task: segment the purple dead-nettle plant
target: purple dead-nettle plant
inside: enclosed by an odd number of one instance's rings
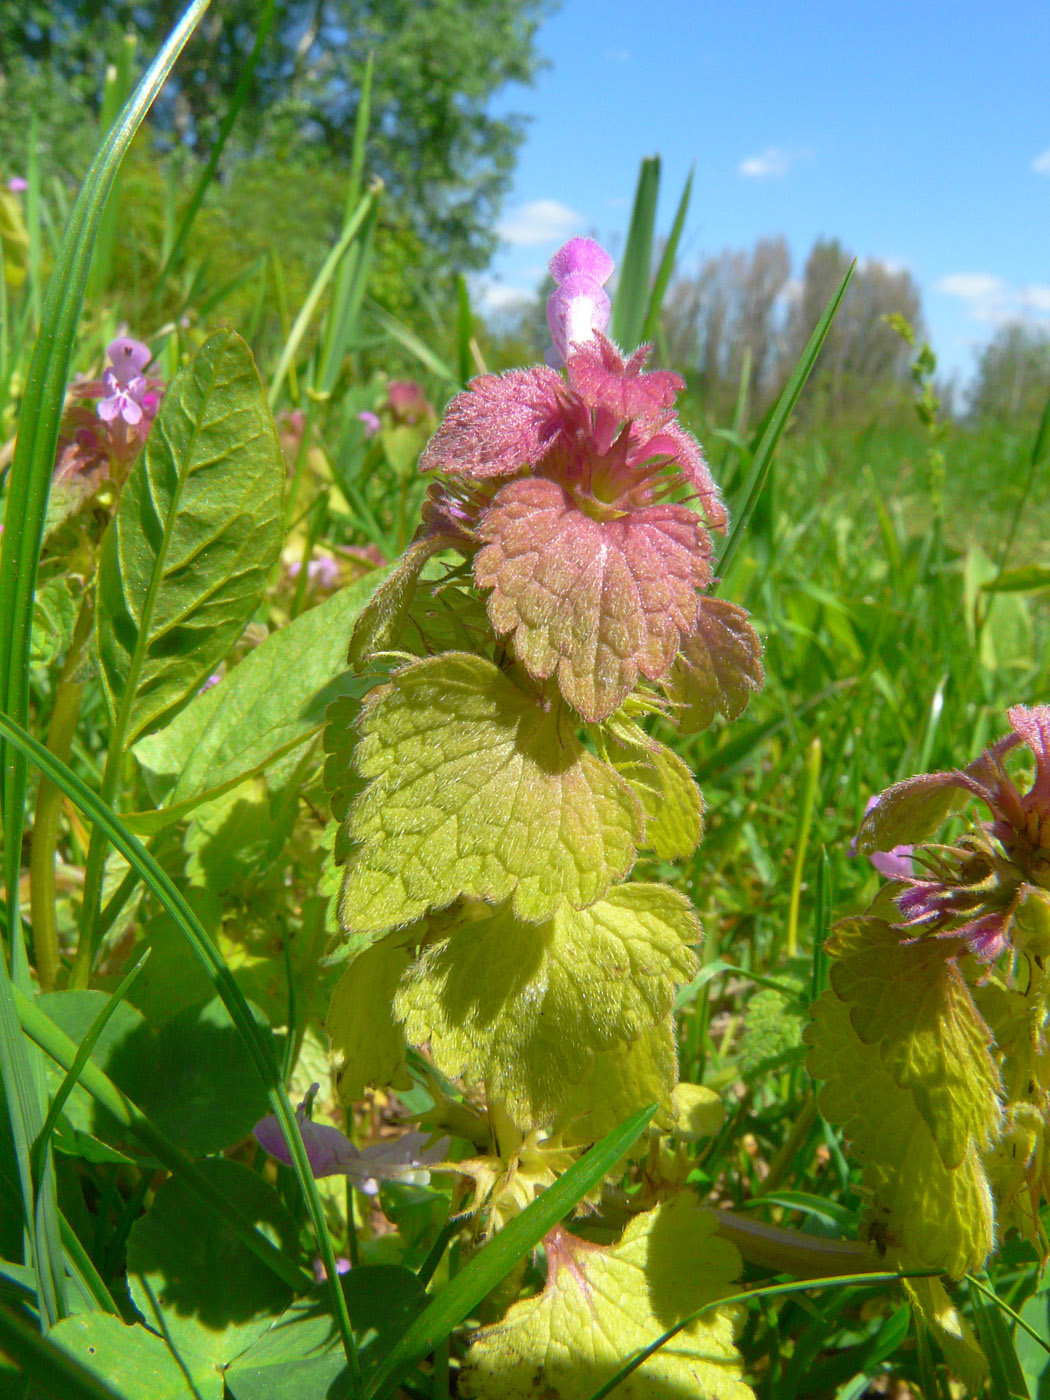
[[[78,479],[99,482],[112,474],[120,478],[145,443],[163,397],[164,380],[145,373],[152,357],[148,345],[124,335],[111,342],[106,350],[106,364],[100,379],[78,383],[70,391],[76,400],[97,400],[94,410],[75,402],[64,415],[55,473],[56,482],[72,482]]]
[[[973,953],[984,962],[994,961],[1010,944],[1014,916],[1028,889],[1050,890],[1050,705],[1016,706],[1007,711],[1011,732],[965,768],[916,776],[892,786],[871,804],[858,833],[858,844],[875,862],[880,851],[884,862],[896,857],[884,873],[900,883],[893,895],[900,915],[896,926],[909,929],[918,937],[931,934],[966,939]],[[940,825],[974,798],[986,807],[992,820],[975,822],[950,844],[934,844],[927,841]],[[1032,787],[1023,793],[1005,766],[1006,756],[1024,745],[1035,759]],[[897,860],[905,848],[889,839],[903,834],[910,836],[910,863]]]

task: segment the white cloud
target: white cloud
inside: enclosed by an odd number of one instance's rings
[[[561,242],[581,231],[585,222],[582,216],[560,202],[550,199],[540,199],[521,206],[497,224],[497,234],[506,243],[517,246],[533,246]]]
[[[937,284],[937,290],[943,293],[970,302],[985,300],[998,296],[1004,291],[1004,284],[1000,278],[987,274],[960,273],[944,277]]]
[[[1045,150],[1032,161],[1032,168],[1037,174],[1050,175],[1050,148]]]
[[[759,179],[785,176],[802,153],[794,152],[775,147],[770,147],[760,154],[747,157],[739,164],[738,173],[742,177]]]
[[[955,297],[964,302],[970,319],[982,323],[996,325],[1016,321],[1045,323],[1050,314],[1050,285],[1038,284],[1016,287],[1008,285],[1002,278],[982,273],[959,273],[944,277],[936,285],[936,290],[943,294]]]
[[[483,311],[494,314],[514,310],[528,303],[536,301],[536,289],[528,290],[496,282],[485,281],[473,285],[472,294],[476,306]]]
[[[623,64],[628,62],[631,57],[630,51],[626,49],[610,49],[605,51],[604,57],[609,62],[616,64]]]

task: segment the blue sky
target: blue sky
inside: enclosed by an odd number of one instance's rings
[[[614,252],[623,244],[640,159],[657,153],[663,160],[659,230],[666,233],[689,169],[695,165],[694,193],[678,262],[687,270],[723,247],[752,247],[761,236],[784,233],[799,271],[816,237],[836,235],[853,254],[908,268],[921,288],[928,331],[944,370],[968,378],[976,350],[1006,318],[1021,317],[1050,329],[1050,6],[1046,3],[850,3],[749,3],[745,0],[565,0],[539,31],[539,47],[550,63],[533,88],[504,93],[505,106],[531,117],[501,224],[503,243],[480,293],[489,306],[535,288],[554,249],[574,232],[594,233]]]

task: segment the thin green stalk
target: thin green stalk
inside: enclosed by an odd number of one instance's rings
[[[805,760],[803,792],[800,806],[790,893],[787,933],[787,955],[792,958],[797,954],[801,885],[821,767],[822,749],[820,736],[815,736],[808,747]]]
[[[761,1183],[756,1194],[764,1195],[777,1189],[790,1169],[796,1154],[805,1141],[813,1127],[817,1116],[816,1095],[811,1091],[806,1097],[787,1137],[771,1161],[769,1169]]]

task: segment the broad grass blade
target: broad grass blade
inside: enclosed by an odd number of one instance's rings
[[[208,0],[193,0],[123,110],[95,158],[79,194],[48,285],[39,333],[27,377],[7,495],[3,549],[0,565],[0,708],[23,724],[28,718],[29,692],[28,672],[34,596],[48,495],[73,348],[96,239],[108,197],[129,146],[182,49],[207,9]],[[37,1191],[29,1173],[29,1145],[43,1126],[43,1088],[36,1056],[31,1056],[18,1028],[11,997],[12,984],[28,988],[30,981],[19,912],[19,876],[27,769],[23,752],[10,753],[0,740],[0,768],[3,772],[4,872],[7,899],[11,978],[5,965],[0,976],[0,1063],[25,1203],[38,1199],[38,1211],[27,1213],[26,1224],[37,1271],[44,1316],[55,1322],[61,1309],[64,1272],[50,1156]]]
[[[638,180],[627,242],[620,268],[610,324],[610,337],[624,350],[633,351],[641,341],[650,302],[650,280],[655,221],[660,179],[660,160],[658,156],[643,159]]]
[[[644,341],[652,340],[656,336],[665,295],[674,267],[675,260],[688,209],[694,172],[690,170],[679,204],[671,231],[663,250],[649,299],[648,308],[640,339]]]

